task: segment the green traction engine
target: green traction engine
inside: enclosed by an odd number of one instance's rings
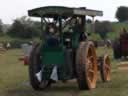
[[[38,44],[35,44],[29,58],[29,68],[30,82],[32,86],[35,90],[41,90],[46,88],[52,84],[53,82],[57,82],[59,80],[63,82],[73,79],[77,79],[78,85],[80,89],[91,89],[96,87],[97,75],[98,65],[103,65],[99,67],[101,67],[102,79],[104,81],[109,81],[110,79],[110,61],[108,56],[106,54],[100,61],[102,62],[98,63],[98,62],[95,49],[93,42],[88,40],[85,26],[86,26],[86,15],[93,17],[97,16],[101,16],[103,15],[102,11],[90,10],[83,7],[79,8],[71,8],[59,6],[45,6],[47,7],[43,7],[34,9],[28,11],[29,16],[36,17],[40,17],[41,19],[41,30],[42,28],[41,40],[43,41]],[[105,70],[104,65],[107,65],[106,69]]]

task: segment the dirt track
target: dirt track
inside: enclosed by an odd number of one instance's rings
[[[118,69],[121,70],[128,70],[128,62],[122,62],[118,65]]]

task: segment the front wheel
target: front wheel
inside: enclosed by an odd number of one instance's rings
[[[111,72],[111,68],[110,59],[108,55],[105,55],[102,59],[102,60],[100,64],[100,68],[101,78],[103,82],[106,82],[111,80],[110,76]]]

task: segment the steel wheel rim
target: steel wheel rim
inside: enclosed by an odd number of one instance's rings
[[[96,75],[97,71],[96,73],[97,68],[95,67],[97,67],[96,64],[96,55],[94,46],[91,44],[88,49],[87,51],[86,62],[86,63],[87,77],[88,81],[90,85],[88,85],[92,88],[95,88],[96,84],[96,78],[97,80]]]

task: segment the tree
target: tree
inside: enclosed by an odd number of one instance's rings
[[[120,21],[118,22],[122,22],[128,20],[128,7],[122,6],[118,7],[118,8],[116,12],[116,18]]]
[[[40,26],[36,24],[38,22],[35,22],[28,18],[24,16],[22,17],[15,20],[14,21],[8,32],[9,35],[14,37],[23,38],[32,38],[38,36],[39,36],[40,30],[40,28],[39,30],[37,26]]]
[[[99,34],[101,38],[105,40],[107,37],[107,33],[112,31],[112,26],[110,22],[108,21],[105,21],[101,22],[95,22],[95,32]]]

